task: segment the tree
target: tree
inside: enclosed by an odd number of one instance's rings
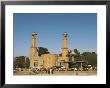
[[[38,56],[41,56],[42,54],[46,54],[50,53],[47,48],[42,47],[38,47]]]
[[[91,52],[83,52],[82,55],[86,56],[91,55]]]
[[[97,54],[94,52],[92,52],[92,54]]]
[[[88,64],[92,64],[94,66],[98,65],[97,64],[97,54],[94,52],[84,52],[83,51],[82,56],[84,56],[84,60],[88,62]]]
[[[30,61],[28,57],[26,59],[25,68],[29,68],[30,64]]]
[[[18,56],[20,57],[15,57],[14,64],[13,62],[14,68],[29,68],[29,64],[30,62],[28,57],[22,56]]]
[[[74,52],[76,57],[80,56],[80,52],[76,49],[74,49]]]
[[[81,60],[80,59],[80,52],[76,49],[74,49],[74,57],[75,61]]]

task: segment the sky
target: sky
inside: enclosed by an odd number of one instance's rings
[[[36,46],[39,47],[44,47],[48,49],[52,54],[57,54],[61,53],[62,43],[63,36],[61,35],[65,32],[67,32],[68,36],[68,48],[69,50],[78,49],[81,53],[84,52],[96,52],[97,50],[97,14],[93,13],[14,13],[13,18],[13,23],[14,47],[14,56],[19,56],[24,55],[28,56],[30,55],[31,39],[31,34],[32,32],[36,32],[37,34],[37,40],[36,38],[37,43]]]

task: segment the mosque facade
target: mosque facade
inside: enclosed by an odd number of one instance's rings
[[[30,68],[42,68],[43,67],[47,69],[55,66],[62,66],[66,68],[68,68],[68,63],[67,62],[69,61],[68,50],[67,34],[65,31],[63,34],[63,40],[62,47],[61,56],[54,54],[43,54],[40,56],[38,56],[37,45],[36,38],[36,34],[37,35],[34,31],[31,36],[31,41],[32,45],[31,43],[30,54]]]

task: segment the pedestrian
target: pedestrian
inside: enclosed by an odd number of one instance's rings
[[[54,70],[52,67],[52,75]]]
[[[48,70],[48,74],[50,74],[50,68],[48,68],[47,72]]]
[[[50,74],[52,74],[52,68],[50,68]]]

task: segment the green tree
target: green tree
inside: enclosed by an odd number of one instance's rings
[[[13,64],[14,68],[29,68],[29,66],[30,62],[28,57],[22,56],[18,56],[20,57],[15,57],[14,63]]]
[[[25,68],[29,68],[30,64],[30,61],[28,57],[26,59]]]
[[[79,61],[80,59],[80,52],[76,49],[74,49],[74,55],[75,61]]]
[[[38,47],[38,56],[41,56],[42,54],[46,54],[50,53],[47,48],[42,47]]]
[[[75,55],[75,56],[79,56],[80,54],[80,52],[76,49],[74,49]]]
[[[88,64],[92,64],[94,66],[98,65],[97,64],[97,54],[94,52],[84,52],[83,51],[82,56],[84,56],[84,60],[88,62]]]

